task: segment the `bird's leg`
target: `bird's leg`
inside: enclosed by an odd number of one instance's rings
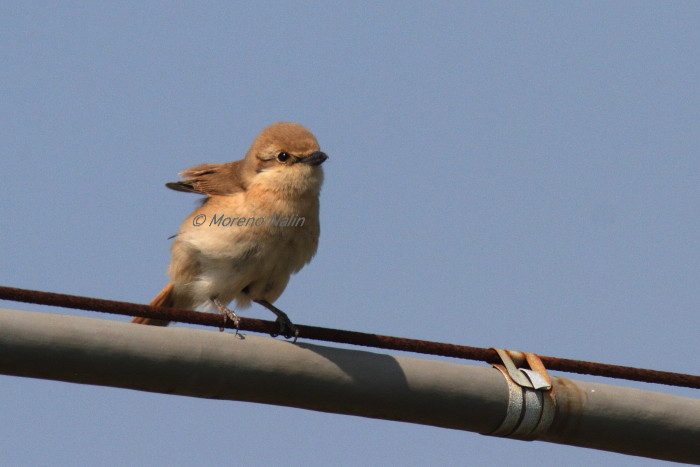
[[[222,315],[224,320],[223,325],[225,326],[227,319],[230,319],[233,323],[236,330],[236,334],[238,334],[240,319],[233,311],[229,309],[223,304],[215,297],[210,299],[217,309]],[[219,327],[220,331],[222,332],[224,331],[224,327]]]
[[[267,301],[265,300],[255,300],[255,302],[263,306],[274,313],[277,317],[276,321],[280,327],[280,333],[287,339],[294,337],[294,342],[296,342],[299,332],[298,328],[294,325],[285,313]],[[275,338],[278,334],[270,334]]]

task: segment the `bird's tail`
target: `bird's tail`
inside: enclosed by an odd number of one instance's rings
[[[149,304],[150,306],[173,307],[174,303],[174,296],[173,292],[174,288],[174,283],[169,283],[153,298]],[[149,325],[160,326],[167,326],[170,321],[150,318],[136,317],[131,320],[132,323]]]

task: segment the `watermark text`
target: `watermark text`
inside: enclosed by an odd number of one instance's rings
[[[275,215],[271,216],[267,219],[264,217],[233,217],[222,214],[213,214],[210,218],[205,214],[199,214],[193,218],[192,222],[195,227],[205,226],[214,227],[259,227],[267,225],[277,227],[302,227],[305,223],[305,217],[294,214],[289,216],[281,215]]]

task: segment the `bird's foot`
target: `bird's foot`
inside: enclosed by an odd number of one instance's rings
[[[212,301],[213,303],[221,314],[223,318],[223,325],[219,329],[222,333],[228,320],[231,320],[236,330],[236,334],[238,334],[240,319],[235,313],[224,305],[217,299],[213,297]]]
[[[299,334],[299,329],[295,326],[284,312],[265,300],[256,300],[256,302],[274,313],[277,317],[276,322],[279,326],[279,333],[271,333],[272,338],[280,334],[289,339],[294,338],[293,342],[296,342]]]
[[[294,343],[297,340],[299,333],[298,329],[291,321],[285,313],[281,312],[281,314],[277,316],[276,322],[279,326],[279,333],[288,339],[294,338]],[[279,334],[270,334],[275,337]]]

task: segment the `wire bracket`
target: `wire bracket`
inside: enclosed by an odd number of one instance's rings
[[[497,352],[502,363],[491,365],[502,373],[508,385],[509,394],[507,410],[504,418],[499,427],[485,435],[513,438],[523,440],[533,440],[547,432],[553,420],[556,409],[556,399],[551,380],[540,358],[536,354],[492,348]],[[528,368],[522,368],[527,364]]]

